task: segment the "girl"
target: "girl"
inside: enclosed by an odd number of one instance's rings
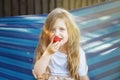
[[[80,47],[79,42],[80,37],[80,33],[79,29],[75,23],[73,19],[71,14],[67,11],[63,9],[59,8],[55,8],[51,13],[50,12],[47,18],[43,27],[43,31],[42,31],[38,45],[36,49],[35,63],[33,71],[33,75],[39,80],[60,80],[89,80],[87,75],[88,69],[88,67],[86,63],[85,53],[83,51]],[[49,74],[46,73],[49,72]],[[47,78],[49,79],[46,79]]]

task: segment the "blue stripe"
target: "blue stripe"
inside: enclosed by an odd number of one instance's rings
[[[0,76],[0,80],[8,80],[8,79],[1,77]],[[1,72],[0,74],[1,76]]]
[[[101,66],[102,67],[108,65],[117,61],[119,61],[120,53],[119,55],[105,60],[104,61],[102,60],[98,63],[96,63],[92,65],[90,65],[89,70],[91,71],[99,68],[99,70]]]
[[[117,67],[112,69],[108,71],[101,74],[100,75],[102,76],[97,75],[98,78],[100,79],[104,77],[109,76],[111,74],[118,73],[116,72],[120,71],[120,66]],[[116,79],[115,80],[119,77],[120,76],[116,76]],[[111,79],[112,79],[112,78],[111,77]]]
[[[116,37],[118,38],[113,38],[105,41],[101,41],[103,42],[97,44],[97,43],[93,45],[95,46],[90,46],[86,48],[85,49],[85,50],[87,53],[92,52],[94,51],[95,52],[100,50],[103,49],[107,48],[113,45],[114,44],[119,43],[120,43],[120,37]],[[91,43],[91,45],[92,45],[92,44]],[[99,49],[98,50],[98,48],[99,48]],[[91,51],[91,50],[92,50],[93,51]],[[120,44],[119,44],[119,45],[120,45]]]
[[[23,57],[33,58],[34,54],[33,52],[24,51],[18,50],[13,49],[5,48],[0,47],[0,52],[3,53],[1,52],[6,53],[10,54],[8,55],[14,54],[12,55],[17,55]]]
[[[120,80],[120,76],[116,76],[113,80]]]
[[[37,29],[25,28],[8,28],[0,27],[0,31],[9,32],[17,33],[21,33],[24,34],[24,33],[37,35],[41,33],[40,32],[42,27],[41,25],[41,28]]]
[[[9,22],[9,20],[7,21],[3,20],[2,22],[0,18],[0,23],[10,25],[8,24],[13,24],[14,21],[14,24],[20,24],[18,25],[23,24],[37,24],[35,23],[40,24],[46,22],[42,20],[38,20],[34,21],[35,20],[31,21],[33,20],[30,21],[28,20],[29,21],[25,20],[16,21],[12,20],[11,21],[12,17]],[[19,18],[18,17],[18,19],[19,19]]]
[[[111,24],[111,22],[109,23],[107,23],[99,25],[94,26],[91,28],[86,29],[82,29],[82,31],[86,31],[87,33],[92,32],[94,33],[97,32],[98,31],[98,33],[95,34],[98,35],[99,35],[103,33],[104,32],[105,34],[107,32],[110,31],[112,32],[113,27],[115,27],[119,29],[120,29],[119,25],[120,27],[120,22],[119,22],[115,24]],[[99,32],[99,30],[102,30],[102,33],[101,31]],[[105,33],[105,31],[106,29],[106,32]],[[115,30],[117,30],[116,28]],[[105,30],[104,30],[104,29],[105,29]],[[95,32],[94,32],[94,31],[95,31]]]
[[[29,24],[40,23],[44,23],[44,22],[46,18],[47,17],[43,17],[37,16],[38,17],[33,17],[29,16],[31,17],[25,17],[25,16],[21,18],[20,17],[16,18],[0,18],[0,23],[4,23],[3,24],[7,22],[7,24],[13,23],[13,21],[16,25],[18,23],[21,24],[19,23],[24,24]],[[37,19],[36,20],[36,18],[37,18]]]
[[[119,19],[120,15],[119,16],[120,12],[116,13],[113,13],[115,14],[109,15],[109,14],[105,16],[102,17],[104,18],[105,17],[109,17],[103,20],[101,20],[101,17],[100,17],[93,19],[88,20],[78,23],[78,26],[81,28],[79,29],[89,28],[95,26],[99,24],[101,24],[105,23],[109,21],[109,22],[113,20],[118,19],[119,22],[120,17]],[[89,24],[89,25],[88,26],[88,24]]]
[[[3,43],[13,44],[17,45],[26,46],[32,47],[36,47],[38,41],[36,40],[37,41],[33,40],[29,40],[23,39],[14,38],[10,37],[12,38],[8,37],[0,37],[0,42]]]
[[[17,55],[9,54],[8,52],[6,53],[0,51],[0,56],[3,57],[9,58],[15,60],[25,62],[29,63],[33,63],[33,62],[32,58],[29,58],[24,56],[22,57]]]
[[[13,44],[3,43],[0,42],[1,47],[4,48],[14,49],[17,50],[30,52],[34,52],[35,48],[36,47],[25,46],[17,45]]]
[[[23,73],[21,73],[14,71],[2,68],[0,68],[0,72],[4,73],[5,74],[9,74],[7,75],[18,77],[16,78],[25,80],[27,79],[28,80],[34,80],[34,78],[33,77]]]
[[[20,72],[23,71],[23,72],[26,71],[27,73],[30,73],[30,71],[29,70],[31,70],[33,67],[32,64],[29,63],[23,62],[22,61],[14,60],[14,59],[11,59],[6,57],[2,57],[2,56],[0,56],[0,64],[1,64],[1,68],[3,66],[4,69],[6,67],[6,68],[10,68],[17,71],[20,71]],[[5,66],[5,65],[9,65],[9,66]],[[4,66],[3,66],[4,65]]]
[[[27,75],[31,76],[32,74],[31,70],[32,72],[32,70],[25,69],[17,66],[4,63],[0,62],[1,66],[1,68],[7,69],[13,71],[26,74]],[[7,74],[9,74],[8,72]],[[9,67],[8,68],[8,66],[9,66]]]
[[[102,23],[100,27],[99,25],[93,26],[92,29],[91,28],[87,28],[87,29],[82,29],[82,31],[88,31],[88,32],[95,33],[97,35],[97,34],[99,35],[102,34],[103,32],[106,33],[107,32],[108,33],[108,31],[112,32],[113,29],[117,30],[117,29],[120,29],[119,25],[120,26],[120,22],[117,23],[115,24],[111,24],[111,22],[103,25]],[[116,28],[118,28],[116,29]],[[99,29],[101,29],[99,30]],[[105,31],[107,31],[105,32]],[[94,31],[94,32],[93,32]],[[101,32],[102,31],[102,32]]]
[[[100,68],[90,71],[89,72],[90,76],[93,77],[94,77],[101,74],[114,68],[117,68],[120,63],[120,61],[117,61],[113,63],[108,65],[106,64],[107,65]],[[120,66],[119,65],[119,67],[120,67]]]
[[[91,52],[87,52],[87,57],[88,59],[98,56],[107,54],[117,49],[120,45],[120,43],[115,43],[117,44],[114,44],[106,48],[102,49],[98,51]]]
[[[97,41],[98,43],[102,43],[102,41],[106,41],[106,40],[109,40],[111,36],[113,38],[119,37],[120,31],[113,32],[99,37],[97,37],[87,41],[81,44],[83,44],[83,46],[86,46],[86,45],[89,46],[89,44],[95,44],[95,43],[97,44]],[[100,42],[101,41],[101,42]]]
[[[37,29],[42,28],[43,24],[44,23],[42,23],[36,24],[38,23],[32,24],[20,24],[22,23],[15,24],[14,22],[10,24],[7,24],[7,21],[5,25],[5,23],[0,23],[0,27],[9,28],[28,28]],[[9,20],[9,19],[8,18],[8,20]]]
[[[94,63],[99,63],[100,62],[108,59],[113,57],[118,56],[120,55],[119,52],[120,52],[120,48],[116,49],[116,47],[113,51],[109,52],[105,55],[101,55],[91,58],[89,58],[87,59],[89,66],[92,65],[96,64]],[[103,52],[102,54],[106,53],[107,52]]]
[[[117,80],[119,79],[119,76],[117,76],[113,79],[112,78],[110,75],[111,74],[117,73],[120,69],[120,66],[117,67],[110,70],[100,74],[93,77],[90,77],[91,80],[99,80],[97,79],[102,80],[104,80],[102,78],[107,76],[111,77],[110,80]],[[103,71],[104,71],[104,70],[103,69]]]
[[[16,38],[29,39],[34,40],[38,40],[39,33],[38,35],[25,33],[21,32],[16,32],[14,33],[10,31],[7,31],[7,33],[3,31],[0,31],[0,36],[3,36]],[[9,35],[8,36],[8,34],[9,34]]]
[[[120,77],[117,79],[113,79],[115,78],[117,78],[115,77],[120,75],[120,72],[118,72],[113,74],[112,74],[108,76],[104,77],[101,79],[99,80],[119,80],[120,78]]]
[[[81,39],[84,39],[84,42],[88,40],[90,40],[94,38],[98,37],[112,33],[116,31],[119,31],[120,30],[120,26],[119,28],[120,24],[115,24],[117,25],[106,27],[108,28],[101,29],[93,32],[87,33],[81,37],[83,38]]]
[[[16,76],[14,76],[14,77],[4,73],[0,71],[0,77],[1,75],[0,80],[22,80]]]

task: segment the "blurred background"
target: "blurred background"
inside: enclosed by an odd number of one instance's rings
[[[35,79],[32,74],[33,62],[34,57],[35,53],[34,52],[38,42],[39,36],[40,32],[41,34],[42,26],[47,16],[50,11],[57,7],[65,8],[67,10],[75,17],[75,20],[81,32],[81,39],[82,47],[86,53],[87,61],[89,68],[88,74],[90,78],[90,80],[120,80],[120,0],[0,0],[0,80],[35,80]]]
[[[39,14],[48,13],[53,9],[57,7],[59,7],[69,10],[79,9],[87,6],[91,6],[96,4],[103,3],[109,1],[113,1],[111,0],[0,0],[0,17],[9,16],[24,15],[35,14]]]

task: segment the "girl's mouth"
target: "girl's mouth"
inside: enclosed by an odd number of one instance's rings
[[[63,40],[61,39],[63,38],[59,38],[58,36],[55,36],[53,40],[53,43]]]

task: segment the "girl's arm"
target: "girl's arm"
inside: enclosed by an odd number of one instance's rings
[[[88,76],[86,74],[85,76],[81,76],[80,79],[81,80],[89,80]]]
[[[39,60],[35,63],[34,68],[34,76],[35,74],[37,78],[41,77],[41,75],[43,75],[46,71],[47,67],[49,63],[50,57],[51,59],[51,54],[46,50]]]
[[[52,55],[53,54],[57,51],[58,51],[58,50],[60,46],[60,42],[56,42],[56,43],[51,42],[41,57],[41,58],[35,63],[34,68],[33,72],[34,70],[33,75],[36,77],[34,78],[38,78],[42,77],[42,76],[46,71],[47,68]]]

